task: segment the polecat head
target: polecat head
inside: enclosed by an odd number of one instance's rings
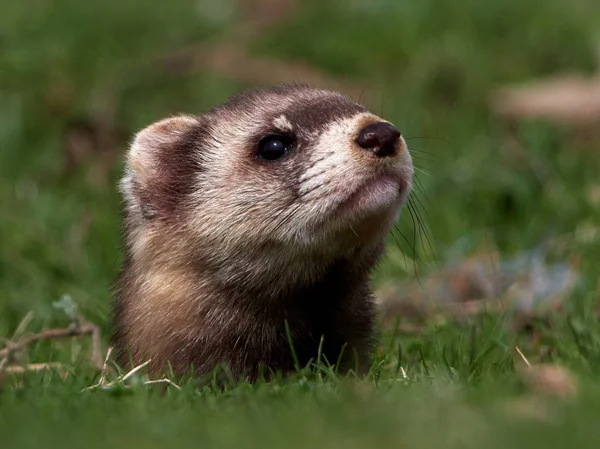
[[[224,278],[250,282],[257,273],[273,272],[275,277],[286,265],[301,270],[299,277],[310,277],[311,267],[300,268],[295,264],[318,260],[325,264],[352,252],[358,247],[381,243],[396,219],[411,187],[413,171],[412,162],[403,139],[395,127],[339,93],[295,84],[243,92],[201,116],[177,116],[157,122],[138,133],[128,154],[126,172],[121,184],[127,215],[127,242],[134,261],[185,266],[197,264],[225,273]]]

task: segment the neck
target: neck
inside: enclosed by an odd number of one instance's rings
[[[327,263],[316,261],[311,269],[311,260],[286,265],[273,262],[243,266],[238,260],[234,267],[218,272],[197,264],[157,265],[145,270],[134,261],[126,265],[122,278],[117,310],[118,339],[125,342],[142,363],[151,357],[157,370],[167,360],[177,372],[192,364],[205,373],[216,363],[225,362],[235,373],[252,373],[260,362],[275,368],[293,369],[293,360],[290,356],[288,330],[299,362],[305,364],[317,355],[320,341],[324,336],[322,352],[334,364],[343,346],[348,345],[354,349],[345,355],[352,358],[355,353],[368,353],[372,323],[373,308],[368,284],[370,273],[381,252],[379,248],[359,249],[349,257],[343,257]],[[265,267],[270,276],[256,278],[258,267]],[[240,274],[235,268],[244,267]]]

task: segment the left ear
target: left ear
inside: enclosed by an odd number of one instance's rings
[[[183,115],[162,120],[151,125],[137,133],[126,157],[126,172],[120,183],[120,189],[125,201],[127,210],[139,214],[145,218],[151,218],[168,215],[173,209],[185,191],[186,183],[190,183],[193,176],[185,174],[194,169],[195,131],[201,126],[199,118]]]

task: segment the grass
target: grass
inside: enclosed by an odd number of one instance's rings
[[[288,379],[269,384],[241,385],[223,392],[196,389],[189,382],[164,394],[141,384],[130,390],[79,392],[97,381],[98,374],[89,366],[85,341],[41,342],[30,349],[29,360],[63,362],[72,372],[65,381],[53,373],[6,377],[0,391],[0,436],[3,447],[155,447],[163,446],[276,447],[566,447],[596,447],[600,400],[600,326],[597,319],[600,207],[590,194],[599,185],[600,155],[597,142],[575,149],[567,133],[543,123],[523,123],[518,130],[526,158],[517,160],[508,148],[503,124],[489,112],[486,101],[494,86],[567,71],[592,72],[600,17],[595,0],[515,0],[412,2],[351,0],[326,2],[310,0],[247,43],[251,55],[302,61],[340,80],[366,89],[376,111],[400,126],[413,152],[423,190],[417,203],[432,239],[433,255],[407,213],[399,227],[408,240],[390,241],[389,255],[375,276],[376,285],[425,275],[435,260],[442,265],[458,240],[473,248],[491,245],[506,257],[537,246],[551,237],[564,242],[555,258],[577,260],[582,282],[570,296],[563,312],[552,315],[549,325],[538,325],[539,342],[510,329],[508,316],[483,315],[462,323],[430,324],[420,336],[384,334],[371,375],[365,380],[338,377],[329,367],[311,367]],[[52,306],[65,294],[70,295],[86,317],[109,333],[110,287],[119,266],[119,200],[115,186],[121,170],[120,158],[133,131],[173,112],[200,112],[249,84],[241,78],[203,70],[168,74],[148,62],[192,42],[219,42],[239,24],[239,13],[229,8],[231,0],[209,8],[208,2],[106,1],[97,4],[58,2],[14,2],[0,6],[0,336],[10,337],[26,314],[34,312],[29,331],[67,325],[70,319]],[[532,363],[549,362],[566,366],[577,380],[577,396],[567,400],[536,393],[522,375],[514,349],[517,345]],[[116,159],[98,176],[99,156],[93,155],[65,169],[65,133],[83,120],[93,124],[102,136],[113,138]],[[541,166],[547,174],[541,179],[533,168]]]

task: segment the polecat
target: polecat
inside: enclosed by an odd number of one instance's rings
[[[176,374],[208,375],[220,364],[235,378],[254,380],[261,373],[292,370],[320,356],[332,364],[339,360],[340,370],[368,370],[373,343],[374,304],[369,284],[371,272],[383,252],[385,237],[398,217],[412,185],[413,165],[404,141],[397,128],[339,93],[300,85],[283,85],[265,89],[249,90],[230,98],[227,102],[199,116],[186,115],[171,117],[153,124],[138,133],[127,154],[126,171],[120,185],[125,207],[125,256],[114,307],[115,344],[121,366],[151,361],[152,373],[161,374],[171,369]]]

